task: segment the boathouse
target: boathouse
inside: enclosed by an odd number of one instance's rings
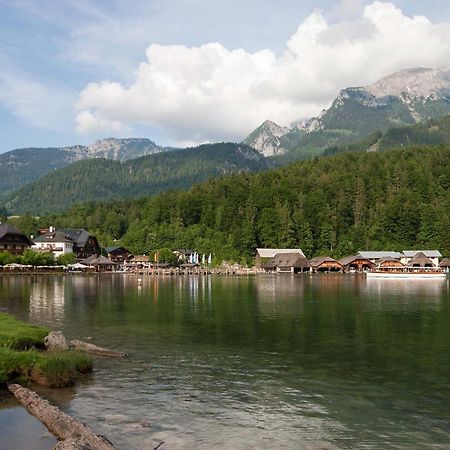
[[[375,264],[371,261],[359,255],[353,256],[348,256],[338,261],[344,268],[344,272],[362,272],[366,271],[371,270],[375,267]]]
[[[19,255],[21,254],[32,245],[32,242],[26,235],[16,228],[8,224],[0,224],[0,252],[6,252],[15,255]]]
[[[380,260],[385,258],[389,258],[399,260],[403,257],[403,254],[399,252],[391,251],[361,251],[357,254],[360,256],[371,261],[372,263],[376,263]]]
[[[417,268],[429,268],[438,267],[433,262],[431,258],[427,257],[423,252],[420,252],[415,254],[413,258],[409,261],[407,265],[410,267]]]
[[[308,272],[310,271],[310,264],[305,256],[297,252],[293,253],[281,253],[277,254],[267,262],[264,266],[264,270],[268,271],[285,272],[293,273]]]
[[[262,268],[267,265],[269,261],[277,255],[284,254],[298,254],[305,258],[304,252],[300,249],[284,249],[262,248],[256,248],[255,268]]]
[[[450,271],[450,259],[448,258],[444,258],[439,265],[439,267],[443,269],[445,272],[449,273]]]
[[[402,269],[405,267],[403,263],[398,259],[390,257],[385,257],[376,261],[376,266],[377,268],[388,269]]]
[[[402,257],[401,261],[404,265],[408,265],[414,258],[417,254],[421,253],[427,258],[429,258],[432,262],[433,266],[438,267],[440,258],[442,258],[442,254],[437,250],[405,250]]]
[[[334,259],[330,257],[325,256],[323,257],[316,257],[310,260],[311,271],[315,273],[320,272],[344,272],[344,267],[341,263]]]

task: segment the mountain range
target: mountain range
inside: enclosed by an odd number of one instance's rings
[[[136,158],[141,156],[174,150],[172,147],[163,147],[159,146],[149,139],[132,138],[124,139],[109,138],[100,140],[88,146],[77,145],[66,147],[40,148],[27,148],[17,149],[0,154],[0,198],[18,189],[27,183],[38,179],[55,169],[59,169],[77,161],[89,159],[102,158],[124,161]]]
[[[323,152],[330,147],[349,144],[377,131],[383,133],[390,129],[425,122],[432,119],[438,119],[450,113],[450,68],[433,69],[415,68],[390,75],[369,86],[363,87],[352,87],[342,90],[329,108],[322,111],[318,116],[306,121],[297,123],[290,127],[283,127],[267,120],[243,141],[258,150],[266,156],[277,156],[290,154],[290,159],[300,159]]]
[[[267,168],[266,160],[258,151],[244,144],[226,143],[206,144],[193,148],[143,156],[125,161],[100,158],[77,161],[68,166],[54,171],[14,192],[5,203],[7,210],[18,214],[29,213],[36,214],[60,212],[77,203],[100,200],[116,200],[154,194],[164,190],[188,188],[209,178],[234,173],[260,171]]]
[[[114,200],[153,194],[168,189],[187,188],[207,178],[246,171],[259,171],[286,165],[293,161],[320,155],[330,155],[346,151],[380,151],[399,146],[446,144],[450,139],[450,68],[434,69],[416,68],[392,74],[369,86],[343,89],[328,109],[311,119],[295,123],[288,128],[267,120],[250,134],[241,144],[206,144],[195,148],[181,149],[159,146],[149,139],[103,139],[91,145],[54,148],[30,148],[13,150],[0,155],[0,206],[6,206],[8,213],[29,213],[37,214],[61,211],[76,203],[99,200]]]

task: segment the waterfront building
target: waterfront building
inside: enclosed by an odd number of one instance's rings
[[[84,229],[80,228],[72,228],[70,229],[56,228],[52,226],[47,229],[39,229],[40,235],[34,239],[34,243],[33,248],[39,251],[48,251],[53,253],[55,258],[63,254],[70,253],[74,253],[78,261],[93,255],[100,256],[100,247],[95,236]]]
[[[309,272],[311,266],[309,262],[306,257],[298,252],[292,253],[279,253],[274,255],[264,266],[264,270],[268,271],[285,272],[295,273],[304,272]]]
[[[25,250],[31,247],[33,243],[26,235],[16,228],[8,224],[0,224],[0,252],[6,252],[14,255],[18,255],[22,254]]]
[[[399,259],[391,257],[384,257],[377,261],[376,262],[376,267],[379,268],[386,269],[390,268],[395,269],[402,269],[405,267],[404,265]]]
[[[132,252],[125,248],[123,247],[113,246],[111,247],[106,247],[105,250],[106,253],[108,258],[112,261],[116,263],[122,263],[131,259],[133,256]]]
[[[445,258],[440,262],[439,267],[443,269],[445,272],[449,273],[450,271],[450,260],[449,258]]]
[[[435,265],[432,259],[426,256],[423,252],[419,252],[414,255],[414,257],[406,264],[410,267],[417,268],[431,268],[439,266],[437,265],[439,264]]]
[[[369,260],[373,263],[375,263],[380,260],[384,258],[389,258],[399,260],[403,257],[403,254],[399,252],[391,251],[361,251],[357,254],[362,257]]]
[[[440,258],[442,258],[442,254],[437,250],[405,250],[401,259],[401,262],[405,265],[409,265],[409,264],[417,254],[422,253],[425,257],[430,259],[435,267],[438,267],[439,265]]]
[[[344,266],[340,262],[330,257],[324,256],[322,257],[315,257],[309,261],[311,267],[311,271],[316,273],[319,272],[344,272]]]
[[[353,256],[348,256],[339,260],[339,263],[343,265],[345,272],[361,272],[371,270],[375,267],[375,264],[371,261],[359,255]]]
[[[32,245],[32,249],[41,252],[51,252],[54,256],[56,258],[64,254],[73,253],[74,247],[74,243],[71,238],[60,231],[56,231],[53,227],[49,227],[51,228],[45,232],[34,239],[34,244]]]
[[[261,248],[257,248],[256,251],[257,251],[255,261],[255,268],[262,268],[268,263],[270,259],[274,258],[276,255],[285,254],[298,254],[305,258],[304,252],[300,249],[283,249]]]

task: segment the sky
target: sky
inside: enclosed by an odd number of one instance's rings
[[[343,88],[371,84],[386,75],[406,68],[450,66],[450,7],[445,0],[393,0],[389,2],[356,0],[136,0],[129,2],[118,0],[0,0],[0,153],[16,148],[61,146],[91,143],[102,137],[147,137],[162,145],[192,145],[204,142],[239,141],[265,120],[269,119],[286,126],[314,116],[327,107]]]

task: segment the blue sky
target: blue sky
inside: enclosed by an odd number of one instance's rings
[[[98,138],[114,135],[148,137],[162,144],[188,144],[213,140],[239,140],[265,117],[286,124],[315,114],[328,104],[340,89],[348,85],[369,83],[390,72],[414,65],[446,65],[449,55],[450,8],[445,1],[394,0],[390,3],[357,0],[327,1],[147,0],[124,1],[44,0],[0,0],[0,152],[26,146],[57,146],[89,143]],[[397,35],[403,26],[408,39],[401,40]],[[425,16],[426,21],[413,16]]]

